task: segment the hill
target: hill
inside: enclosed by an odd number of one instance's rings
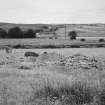
[[[67,36],[68,32],[73,30],[77,31],[78,35],[78,36],[83,37],[105,37],[105,24],[65,24],[67,25],[63,24],[22,24],[8,23],[0,23],[0,28],[2,28],[6,30],[7,30],[13,27],[17,27],[16,26],[21,28],[23,30],[32,29],[36,30],[39,29],[43,29],[47,27],[47,28],[50,27],[57,27],[58,29],[56,32],[58,36],[59,37],[63,37],[65,36],[65,32]],[[42,34],[43,36],[43,33]]]

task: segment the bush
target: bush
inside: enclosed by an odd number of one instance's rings
[[[23,38],[23,32],[19,27],[15,27],[10,29],[9,28],[8,34],[8,38]]]
[[[49,37],[49,39],[54,39],[51,37]]]
[[[76,31],[72,31],[70,32],[69,32],[68,36],[69,36],[71,40],[76,40],[77,34],[77,32]]]
[[[71,48],[80,48],[80,45],[71,45]]]
[[[35,30],[29,29],[28,30],[24,32],[24,36],[22,37],[27,38],[36,38],[36,33],[33,31]]]
[[[14,45],[13,48],[19,49],[17,48],[22,48],[24,47],[20,44],[16,44],[18,45]]]
[[[105,40],[103,39],[99,39],[99,42],[104,42]]]
[[[21,66],[17,69],[22,69],[27,70],[32,69],[30,67],[22,66]]]
[[[103,44],[99,44],[97,45],[95,46],[97,47],[103,47]]]
[[[83,38],[79,40],[81,40],[83,42],[87,40]]]
[[[4,29],[0,28],[0,38],[6,38],[7,37],[7,33]]]

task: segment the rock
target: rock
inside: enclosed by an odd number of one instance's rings
[[[26,57],[30,57],[30,56],[34,57],[38,57],[40,55],[34,52],[25,52],[24,56]]]

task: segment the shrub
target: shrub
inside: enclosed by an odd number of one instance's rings
[[[70,32],[69,32],[68,36],[69,36],[71,40],[76,40],[77,34],[77,32],[76,31],[72,31]]]
[[[99,42],[104,42],[105,40],[103,39],[99,39]]]
[[[80,45],[71,45],[71,48],[80,48]]]
[[[103,47],[103,45],[101,44],[97,44],[96,47]]]
[[[10,29],[9,28],[8,34],[8,38],[23,38],[23,32],[19,27],[15,27]]]
[[[30,67],[22,66],[21,66],[17,69],[22,69],[27,70],[32,69]]]
[[[82,42],[86,41],[86,39],[82,38],[81,40]]]
[[[46,50],[44,53],[43,51],[43,54],[47,54]]]
[[[20,44],[16,44],[18,45],[14,45],[13,48],[19,49],[17,48],[22,48],[22,45]]]
[[[24,32],[24,38],[36,38],[36,33],[33,31],[35,30],[29,29],[28,30]]]
[[[7,37],[7,33],[4,29],[0,28],[0,38],[6,38]]]
[[[54,39],[51,37],[49,37],[49,39]]]

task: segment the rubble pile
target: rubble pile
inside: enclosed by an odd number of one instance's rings
[[[78,68],[87,69],[92,69],[93,68],[101,70],[104,68],[105,62],[100,60],[99,59],[95,57],[91,57],[80,54],[75,54],[75,55],[67,57],[65,61],[65,68],[68,69],[80,69]]]
[[[60,53],[52,52],[46,52],[41,54],[37,57],[30,57],[28,58],[23,56],[19,58],[19,57],[13,54],[14,55],[7,55],[1,56],[0,63],[0,68],[5,67],[13,67],[22,69],[26,68],[24,69],[34,69],[36,67],[42,67],[40,68],[47,67],[57,67],[59,66],[65,68],[66,70],[70,70],[77,69],[75,70],[82,69],[90,69],[95,68],[93,69],[101,70],[105,69],[105,60],[104,58],[102,59],[97,58],[99,57],[94,57],[86,56],[82,54],[77,54],[70,56],[66,57]]]

